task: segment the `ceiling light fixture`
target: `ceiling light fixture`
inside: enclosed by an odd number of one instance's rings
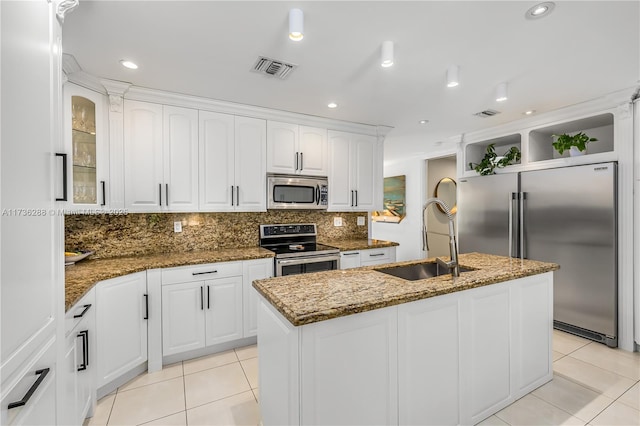
[[[532,7],[528,9],[524,16],[528,19],[538,19],[548,15],[551,13],[555,6],[555,3],[551,2],[543,2]]]
[[[384,41],[382,45],[381,52],[381,66],[386,68],[387,67],[391,67],[394,63],[394,45],[392,41]]]
[[[528,110],[523,113],[525,115],[531,115],[535,113],[537,111],[535,110]]]
[[[508,83],[504,82],[498,85],[496,89],[496,101],[498,102],[502,102],[507,100],[508,99],[507,90],[507,84]]]
[[[452,65],[448,67],[447,72],[447,87],[452,88],[450,87],[455,87],[459,85],[459,78],[458,73],[459,67],[456,65]]]
[[[289,13],[289,38],[294,41],[299,41],[303,39],[304,35],[304,15],[302,9],[291,9]]]
[[[425,119],[421,120],[420,119],[419,124],[422,124],[423,125],[428,123],[430,121],[428,120],[423,120]]]
[[[131,61],[127,60],[120,60],[121,65],[129,69],[138,69],[138,65]]]
[[[337,103],[333,102],[330,102],[327,106],[329,108],[337,108],[338,104],[337,106]]]

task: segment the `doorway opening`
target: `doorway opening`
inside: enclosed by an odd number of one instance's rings
[[[424,200],[435,197],[443,199],[453,212],[456,205],[457,193],[456,189],[457,185],[456,175],[457,170],[456,163],[456,155],[449,156],[426,160],[425,169],[425,189]],[[449,236],[448,217],[433,204],[424,212],[423,222],[425,227],[422,231],[424,235],[423,248],[426,257],[449,256]]]

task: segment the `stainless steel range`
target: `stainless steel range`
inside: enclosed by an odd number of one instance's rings
[[[340,269],[340,256],[339,249],[317,243],[317,230],[315,224],[276,224],[272,225],[260,225],[260,246],[275,252],[274,267],[274,276],[280,276]]]

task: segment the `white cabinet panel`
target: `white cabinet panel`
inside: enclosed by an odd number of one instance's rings
[[[163,110],[161,105],[130,100],[124,100],[124,159],[125,181],[125,206],[134,211],[151,211],[159,209],[163,190]]]
[[[243,262],[243,317],[244,337],[254,336],[257,335],[258,296],[257,292],[251,283],[255,280],[269,278],[273,277],[274,262],[272,258],[246,261]]]
[[[236,198],[236,211],[266,211],[266,168],[265,164],[266,146],[266,121],[257,119],[235,116],[235,183],[237,187]]]
[[[219,211],[232,210],[231,197],[235,185],[234,152],[235,138],[234,119],[232,115],[201,111],[199,120],[200,172],[200,209],[205,210],[214,210]]]
[[[352,209],[353,203],[353,190],[351,184],[351,169],[352,165],[350,157],[350,142],[349,135],[343,132],[336,132],[330,131],[328,144],[329,152],[329,172],[328,176],[329,190],[329,210],[338,211],[347,211]]]
[[[340,269],[348,269],[363,266],[370,266],[395,262],[396,256],[396,247],[385,247],[383,248],[369,249],[349,251],[341,252],[341,258]]]
[[[360,251],[349,251],[347,252],[341,252],[340,255],[341,256],[340,261],[340,269],[349,269],[359,267],[361,266],[361,255]]]
[[[164,170],[162,183],[164,192],[163,197],[163,205],[173,211],[196,211],[198,207],[198,111],[193,109],[163,106],[163,148]]]
[[[146,276],[146,272],[141,272],[109,280],[98,283],[96,287],[97,369],[97,388],[101,387],[143,363],[147,360],[147,345]]]
[[[162,286],[162,332],[163,336],[162,343],[164,356],[201,348],[205,346],[205,310],[203,281],[166,285]]]
[[[242,289],[242,276],[205,281],[204,286],[206,299],[205,302],[205,320],[206,342],[207,346],[242,338],[243,334]]]
[[[424,300],[398,306],[398,358],[399,402],[400,424],[415,425],[453,425],[460,424],[459,413],[459,329],[460,325],[459,320],[460,309],[458,297],[446,295],[438,298]]]
[[[298,135],[298,125],[293,124],[268,121],[267,126],[267,171],[270,173],[293,174],[297,172],[299,168]]]
[[[327,176],[328,170],[328,154],[327,129],[303,126],[299,126],[300,173],[304,175],[323,176]]]
[[[370,211],[376,208],[375,191],[383,191],[383,188],[375,185],[381,179],[376,175],[378,158],[376,138],[371,136],[359,135],[352,141],[352,157],[354,172],[352,187],[355,189],[355,210],[362,211]]]
[[[307,425],[346,424],[355,425],[392,424],[397,423],[398,410],[397,391],[397,309],[393,307],[350,316],[348,322],[342,318],[311,324],[302,328],[301,367],[301,394],[302,404],[301,423]],[[343,379],[349,377],[348,382]]]

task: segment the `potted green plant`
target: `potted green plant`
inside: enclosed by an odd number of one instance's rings
[[[589,137],[584,132],[580,132],[574,135],[565,134],[555,135],[551,135],[557,139],[552,145],[561,156],[565,151],[569,150],[571,156],[583,155],[586,151],[586,143],[597,141],[598,139]]]
[[[520,160],[521,156],[520,150],[516,147],[512,147],[502,156],[498,156],[495,150],[495,144],[489,144],[486,149],[486,153],[480,163],[469,163],[469,167],[481,175],[488,175],[495,174],[495,168],[503,168],[509,165],[511,165]]]

